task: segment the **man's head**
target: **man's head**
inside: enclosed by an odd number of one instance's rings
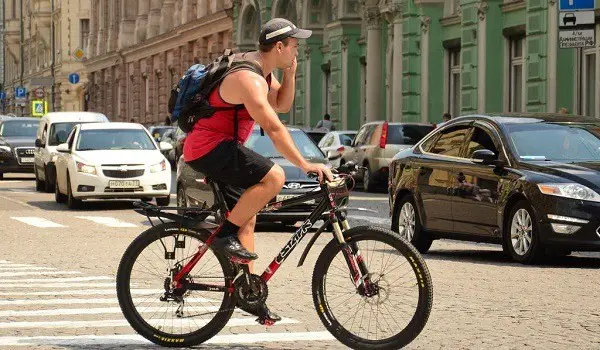
[[[274,61],[277,68],[283,69],[291,66],[298,53],[298,39],[305,39],[311,36],[312,31],[298,28],[291,22],[282,18],[274,18],[263,25],[259,39],[259,49],[263,54],[267,54]]]
[[[451,119],[451,115],[448,113],[444,113],[442,117],[444,123],[445,122],[450,121]]]
[[[331,118],[329,114],[325,114],[323,118],[326,120],[330,120],[330,118]]]

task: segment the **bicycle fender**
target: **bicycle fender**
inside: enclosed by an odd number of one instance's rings
[[[330,223],[328,219],[316,232],[312,238],[307,245],[299,260],[297,267],[302,267],[305,260],[307,255],[314,244],[316,240],[325,229],[328,225]]]

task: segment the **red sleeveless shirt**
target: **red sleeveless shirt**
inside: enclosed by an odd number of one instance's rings
[[[234,140],[234,110],[226,110],[224,111],[216,111],[211,117],[198,120],[191,131],[187,136],[184,143],[183,154],[185,162],[189,162],[204,156],[214,149],[217,145],[224,141]],[[255,123],[246,108],[242,108],[238,113],[238,142],[243,143],[249,138]],[[235,106],[224,101],[220,95],[220,84],[209,95],[209,102],[212,107],[231,107]],[[271,83],[271,74],[266,79],[269,88]]]

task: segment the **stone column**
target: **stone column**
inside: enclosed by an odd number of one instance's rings
[[[134,33],[136,28],[136,19],[138,7],[138,2],[132,7],[128,7],[124,0],[121,4],[121,15],[122,13],[119,29],[118,41],[117,45],[118,49],[122,49],[126,47],[130,46],[134,43],[135,39]]]
[[[430,58],[429,49],[430,43],[429,30],[431,18],[427,16],[421,16],[421,46],[420,61],[421,69],[420,80],[421,84],[420,88],[421,92],[420,97],[420,122],[427,122],[429,118],[429,64]]]
[[[206,16],[207,14],[207,0],[198,0],[196,9],[197,13],[197,18],[201,18]]]
[[[91,57],[96,56],[96,51],[98,20],[97,5],[99,0],[92,0],[91,4],[90,25],[90,31],[87,48],[81,48],[86,51],[86,57]],[[89,81],[92,83],[93,85],[93,81]]]
[[[557,105],[556,101],[557,97],[557,70],[558,42],[558,2],[552,2],[548,9],[548,38],[547,42],[548,48],[548,63],[547,68],[548,80],[547,109],[548,112],[557,112]],[[597,54],[596,62],[598,62],[600,58]]]
[[[477,7],[479,20],[478,25],[478,73],[477,71],[478,82],[477,99],[478,101],[477,106],[477,112],[482,113],[486,112],[486,69],[487,33],[487,25],[486,14],[489,6],[487,2],[483,1],[483,2],[478,3]]]
[[[160,29],[159,33],[161,34],[165,33],[169,31],[173,28],[173,19],[175,8],[174,0],[164,0],[161,10],[160,25]]]
[[[160,27],[161,13],[162,4],[161,0],[151,0],[150,5],[151,4],[148,17],[148,23],[147,28],[146,39],[149,39],[159,34]]]
[[[381,16],[377,8],[368,8],[366,13],[367,19],[367,72],[366,121],[368,122],[382,119],[381,110],[381,102],[380,104],[382,74],[380,54],[381,52]]]
[[[135,25],[134,36],[134,43],[138,43],[144,41],[146,38],[148,18],[149,8],[149,0],[138,0],[138,12]]]
[[[182,4],[181,17],[181,24],[185,24],[196,18],[196,13],[192,11],[194,10],[193,5],[196,1],[197,0],[183,0]]]
[[[393,49],[394,32],[394,28],[392,24],[392,20],[391,16],[388,12],[386,15],[386,19],[388,23],[387,30],[387,36],[386,65],[386,74],[385,78],[386,88],[385,95],[386,93],[385,120],[391,120],[393,115],[393,89],[396,83],[393,79],[393,58],[394,54]]]
[[[98,22],[98,26],[97,45],[96,54],[99,55],[103,54],[105,52],[106,44],[106,37],[107,33],[106,22],[106,16],[107,0],[99,0]]]
[[[108,29],[107,36],[107,52],[113,51],[116,47],[117,35],[117,12],[116,5],[114,0],[108,1],[107,8]]]
[[[393,44],[393,70],[392,75],[393,79],[392,90],[392,121],[397,122],[402,121],[402,37],[403,33],[402,26],[402,16],[399,5],[395,5],[392,11],[393,33],[394,31]]]

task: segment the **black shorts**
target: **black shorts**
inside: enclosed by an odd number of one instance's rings
[[[200,172],[214,181],[244,189],[248,188],[259,183],[275,164],[272,161],[234,141],[224,141],[206,155],[200,158],[186,163],[194,170]],[[234,155],[237,154],[237,159]]]

